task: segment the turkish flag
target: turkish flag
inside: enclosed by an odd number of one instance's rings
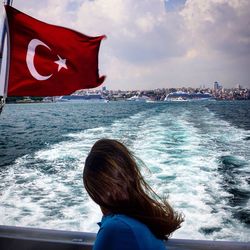
[[[54,96],[67,95],[72,93],[79,89],[98,87],[104,81],[105,77],[99,77],[98,66],[98,54],[101,40],[106,36],[90,37],[70,29],[45,23],[37,20],[9,6],[5,6],[8,21],[10,44],[10,60],[8,90],[8,96]]]

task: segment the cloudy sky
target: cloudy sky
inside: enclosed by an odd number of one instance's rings
[[[22,0],[13,0],[13,7],[43,21],[54,24],[69,27],[91,36],[106,34],[107,39],[102,42],[100,53],[100,73],[105,74],[107,78],[104,84],[109,89],[150,89],[187,86],[194,87],[204,86],[212,87],[214,81],[218,81],[225,87],[234,87],[238,84],[250,88],[250,0],[110,0],[45,0],[41,1],[33,0],[26,1]]]

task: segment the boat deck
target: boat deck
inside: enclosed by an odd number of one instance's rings
[[[3,250],[49,250],[81,250],[88,250],[92,249],[96,234],[92,233],[78,232],[70,231],[52,230],[32,228],[23,227],[5,226],[0,226],[0,249]],[[240,242],[218,241],[190,240],[178,239],[171,239],[166,242],[166,248],[169,250],[218,250],[224,249],[231,250],[250,250],[250,242]]]

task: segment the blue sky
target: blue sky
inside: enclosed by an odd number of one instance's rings
[[[165,0],[165,5],[166,11],[178,11],[183,8],[187,0]]]
[[[198,87],[203,85],[211,88],[214,81],[218,81],[225,87],[234,87],[238,84],[250,88],[250,73],[249,69],[250,61],[250,0],[135,0],[47,0],[41,1],[31,0],[27,1],[19,0],[13,0],[13,6],[26,13],[46,22],[75,29],[90,36],[105,34],[108,39],[102,42],[100,53],[100,73],[107,75],[105,84],[108,89],[149,89],[188,86]]]

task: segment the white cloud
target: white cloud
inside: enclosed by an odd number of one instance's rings
[[[72,28],[91,36],[106,34],[108,39],[103,41],[100,52],[100,72],[107,75],[106,84],[108,88],[117,89],[142,89],[162,87],[185,86],[183,85],[196,86],[218,80],[225,86],[232,86],[237,83],[247,87],[250,83],[249,71],[245,67],[250,64],[249,49],[250,32],[249,28],[250,0],[189,0],[183,5],[185,1],[177,1],[183,3],[182,8],[178,8],[174,11],[166,11],[163,0],[65,0],[26,1],[15,0],[13,6],[43,21]],[[171,1],[172,6],[175,1]]]
[[[150,32],[152,31],[155,25],[155,20],[151,13],[150,14],[149,12],[145,14],[145,16],[137,18],[135,21],[136,24],[141,31],[145,33]]]
[[[181,13],[184,18],[187,28],[190,32],[193,43],[195,43],[197,47],[205,46],[204,49],[209,50],[209,53],[214,52],[223,53],[221,54],[228,55],[237,56],[241,54],[250,54],[250,21],[249,17],[250,9],[250,0],[212,0],[208,1],[192,0],[188,0],[185,7]]]
[[[198,51],[195,49],[192,48],[188,50],[186,54],[186,58],[189,59],[190,59],[194,58],[198,56]]]

